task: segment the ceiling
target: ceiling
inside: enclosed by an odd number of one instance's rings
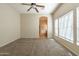
[[[44,5],[45,7],[46,8],[41,8],[37,7],[39,11],[40,14],[48,14],[52,13],[59,4],[60,3],[35,3],[39,5]],[[15,9],[20,13],[38,13],[34,10],[36,9],[31,9],[31,10],[27,12],[27,9],[31,8],[29,7],[31,6],[23,5],[20,3],[11,3],[13,4],[8,4]]]

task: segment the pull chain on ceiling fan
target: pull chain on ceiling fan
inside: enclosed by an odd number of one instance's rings
[[[30,3],[32,4],[26,3],[22,3],[22,5],[26,5],[31,6],[27,11],[30,11],[32,8],[36,10],[37,13],[39,13],[38,9],[36,8],[38,7],[42,7],[42,8],[46,7],[42,5],[38,5],[35,3]]]

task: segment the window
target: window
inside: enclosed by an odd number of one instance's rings
[[[55,35],[58,36],[58,19],[56,19],[55,22]]]
[[[64,34],[63,30],[64,26],[63,28],[64,24],[63,26],[64,22],[63,24],[64,21],[62,17],[60,17],[59,20],[59,36],[63,38],[63,32]]]
[[[65,34],[68,41],[73,42],[73,11],[72,11],[67,14],[66,25],[66,33]]]
[[[72,22],[73,24],[73,11],[70,12],[59,18],[59,37],[63,38],[68,41],[73,42],[73,27],[72,29],[73,25]]]
[[[58,18],[58,19],[55,20],[55,35],[57,35],[58,37],[62,38],[70,42],[72,42],[74,44],[77,43],[78,46],[79,46],[79,7],[77,7],[76,9],[73,10],[73,11],[71,11],[66,14]],[[74,19],[78,21],[73,22]],[[75,25],[73,29],[73,23]],[[73,36],[73,32],[74,32],[74,36]],[[73,17],[73,14],[74,14],[74,17]],[[76,34],[78,35],[76,36]],[[75,38],[73,39],[73,37]],[[77,37],[77,40],[76,40]],[[73,11],[75,11],[73,12]],[[73,18],[75,18],[73,19]],[[77,30],[75,31],[75,30]],[[77,28],[76,27],[77,27]],[[73,30],[74,29],[74,30]]]

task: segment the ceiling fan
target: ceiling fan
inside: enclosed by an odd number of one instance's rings
[[[46,6],[42,5],[39,5],[35,3],[22,3],[22,5],[26,5],[31,6],[27,11],[30,11],[32,8],[36,10],[37,13],[39,13],[39,9],[38,11],[37,7],[41,7],[44,8]]]

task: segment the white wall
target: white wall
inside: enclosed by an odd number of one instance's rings
[[[20,38],[20,16],[14,9],[9,6],[5,4],[0,4],[0,47],[5,45],[15,40]]]
[[[39,38],[39,18],[42,16],[47,16],[48,18],[48,38],[51,38],[52,36],[52,22],[51,15],[37,14],[21,14],[21,38]]]

